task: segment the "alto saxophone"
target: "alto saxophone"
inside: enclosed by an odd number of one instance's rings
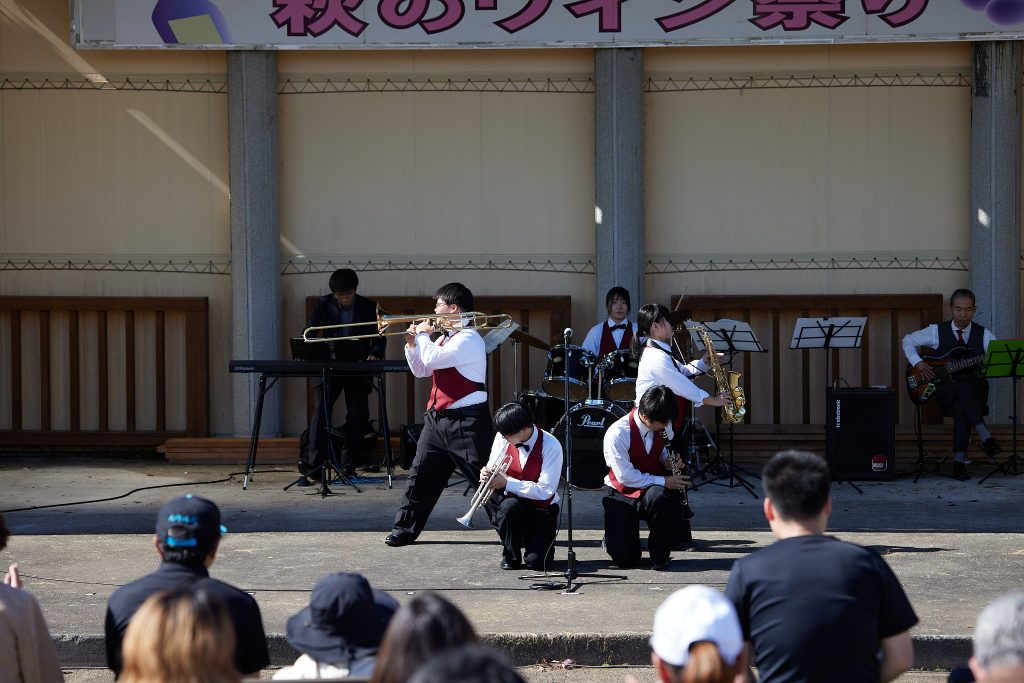
[[[733,371],[724,371],[717,357],[710,335],[705,327],[700,325],[688,329],[694,329],[701,338],[705,347],[716,389],[716,393],[720,394],[728,392],[734,401],[732,406],[727,405],[722,407],[722,420],[727,423],[736,423],[741,422],[746,412],[746,400],[743,388],[739,385],[741,373]]]
[[[682,458],[673,448],[667,434],[667,430],[661,430],[659,433],[663,439],[669,455],[669,463],[672,476],[689,476],[689,469],[687,461]],[[685,519],[692,519],[695,514],[689,506],[687,488],[684,487],[681,492],[681,499],[685,514]]]

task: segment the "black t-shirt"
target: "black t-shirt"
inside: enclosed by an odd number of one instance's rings
[[[822,535],[786,538],[735,562],[725,593],[737,608],[745,640],[751,641],[762,683],[808,681],[857,682],[880,680],[880,641],[908,630],[919,621],[897,578],[877,552]]]
[[[255,673],[269,664],[269,654],[260,611],[254,598],[247,593],[226,583],[210,578],[206,569],[202,567],[191,567],[175,563],[163,562],[157,571],[119,588],[113,592],[108,602],[105,623],[105,636],[108,667],[119,675],[122,667],[121,648],[124,635],[131,618],[146,599],[159,591],[193,585],[218,598],[227,608],[234,626],[236,635],[235,664],[241,674]]]

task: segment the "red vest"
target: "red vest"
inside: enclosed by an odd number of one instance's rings
[[[444,410],[454,403],[479,389],[479,384],[464,377],[455,367],[432,371],[432,386],[426,409]],[[448,339],[447,333],[438,344],[442,346]]]
[[[507,473],[508,478],[524,481],[537,482],[541,473],[543,464],[543,432],[535,424],[533,428],[537,431],[537,439],[527,459],[525,468],[521,468],[519,461],[519,452],[515,445],[511,443],[507,445],[505,453],[511,456],[511,463]],[[545,500],[525,498],[518,498],[521,500],[540,509],[547,509],[554,497],[554,495]]]
[[[690,406],[690,401],[680,396],[673,394],[677,405],[677,416],[672,423],[673,429],[676,434],[680,432]],[[671,359],[676,370],[682,373],[682,368],[681,364],[673,355],[662,348],[654,345],[648,342],[644,347],[668,354]]]
[[[664,440],[659,432],[655,432],[650,453],[645,448],[643,438],[636,423],[636,408],[629,413],[630,439],[629,454],[632,465],[641,472],[653,475],[663,475],[667,474],[660,458],[665,446]],[[618,481],[613,470],[609,469],[609,479],[613,488],[629,498],[638,498],[644,490],[625,486]]]
[[[599,355],[602,357],[613,351],[620,349],[628,349],[633,338],[632,323],[628,319],[624,320],[625,327],[620,345],[616,347],[613,336],[607,321],[604,322],[601,337],[599,349]]]

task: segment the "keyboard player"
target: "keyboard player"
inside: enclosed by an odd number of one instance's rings
[[[340,430],[343,436],[343,443],[337,455],[340,467],[347,476],[354,476],[356,466],[365,463],[369,455],[368,448],[372,441],[364,438],[369,431],[369,414],[368,401],[372,386],[369,377],[346,377],[334,376],[330,382],[329,410],[333,410],[333,406],[342,392],[345,396],[346,420]],[[338,269],[331,276],[329,282],[330,293],[319,297],[315,301],[306,327],[314,327],[376,321],[376,303],[357,294],[359,281],[356,273],[349,269]],[[319,466],[330,454],[324,422],[323,391],[317,391],[317,405],[308,431],[309,437],[300,455],[299,471],[306,475]],[[339,355],[349,360],[381,360],[385,355],[386,337],[339,341],[336,346]],[[326,331],[329,336],[350,336],[371,333],[377,329],[370,325]]]

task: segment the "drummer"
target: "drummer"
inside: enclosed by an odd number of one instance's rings
[[[632,340],[637,333],[637,324],[628,320],[628,316],[631,311],[630,292],[624,288],[616,286],[610,289],[606,296],[606,308],[609,316],[607,320],[597,324],[588,333],[582,345],[584,349],[600,358],[616,350],[628,350]]]

